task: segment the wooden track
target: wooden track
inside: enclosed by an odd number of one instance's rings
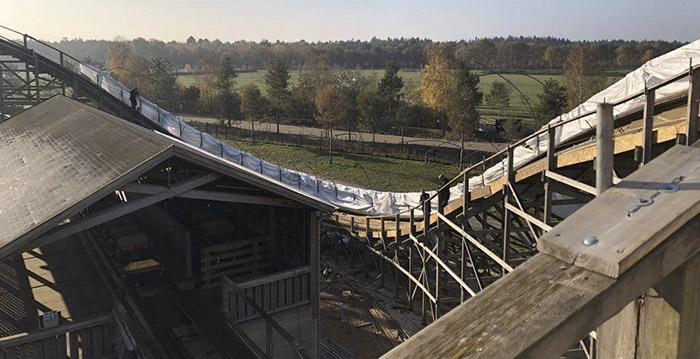
[[[369,233],[370,238],[382,239],[382,220],[384,224],[383,238],[388,239],[397,237],[396,221],[395,216],[383,216],[385,217],[355,215],[342,212],[335,212],[333,218],[338,226],[351,232],[356,236],[366,238]],[[655,115],[653,144],[659,144],[671,141],[675,141],[678,135],[685,133],[685,106]],[[555,154],[556,168],[564,168],[578,164],[593,161],[596,154],[596,145],[592,139],[581,144],[564,149]],[[620,154],[632,151],[642,143],[642,134],[641,121],[636,121],[620,129],[623,131],[615,137],[615,154]],[[501,192],[508,181],[505,175],[497,180],[483,187],[470,191],[468,203],[474,203]],[[521,182],[534,176],[541,175],[547,168],[547,158],[541,158],[515,171],[515,182]],[[461,214],[464,201],[463,194],[459,198],[451,200],[445,210],[446,216],[457,216]],[[399,237],[407,236],[410,231],[410,223],[403,219],[399,223],[398,233]],[[426,222],[422,220],[415,223],[413,233],[423,231]],[[429,222],[431,226],[436,223],[437,214],[431,214]],[[366,229],[369,222],[369,231]]]

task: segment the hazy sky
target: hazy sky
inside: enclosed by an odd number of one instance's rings
[[[84,39],[112,39],[118,35],[128,38],[141,37],[183,41],[189,36],[229,41],[242,39],[258,41],[262,39],[292,41],[303,39],[308,41],[397,37],[425,37],[437,40],[470,39],[476,37],[519,35],[553,36],[574,39],[656,39],[689,41],[700,38],[700,0],[464,0],[460,1],[432,0],[375,1],[363,0],[190,0],[92,0],[80,1],[58,0],[0,0],[0,24],[49,40],[80,37]]]

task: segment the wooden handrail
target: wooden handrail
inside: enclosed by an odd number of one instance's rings
[[[310,273],[310,266],[302,266],[299,267],[265,276],[263,276],[244,282],[239,283],[237,284],[239,288],[244,289],[285,279],[293,277],[304,274]]]
[[[224,284],[238,295],[263,318],[268,326],[275,329],[292,347],[294,351],[299,358],[305,359],[309,358],[302,344],[290,334],[271,316],[257,304],[253,299],[246,295],[244,290],[237,285],[230,279],[227,277],[223,277]],[[272,336],[266,335],[266,340],[270,340]]]
[[[7,337],[0,338],[0,349],[40,340],[57,336],[61,334],[73,332],[84,329],[110,323],[114,321],[113,314],[103,316],[74,323],[61,325],[48,329],[27,333],[23,333]]]
[[[700,263],[700,192],[700,162],[696,161],[700,149],[683,146],[678,146],[666,152],[576,212],[540,238],[539,244],[548,243],[547,247],[507,275],[448,313],[385,355],[386,359],[413,357],[478,358],[541,358],[556,357],[611,318],[648,289],[663,280],[676,280],[678,268],[694,271],[687,274],[689,289],[670,286],[675,292],[666,293],[674,298],[691,298],[688,311],[678,310],[686,323],[700,323],[700,314],[694,309],[697,287],[698,266],[686,266],[689,262]],[[669,348],[676,346],[676,340],[695,340],[696,335],[670,338]],[[697,326],[683,327],[686,333],[696,333]],[[612,261],[619,263],[619,270],[610,272]],[[610,340],[610,336],[603,338],[599,331],[598,340]],[[659,326],[669,324],[658,319]]]

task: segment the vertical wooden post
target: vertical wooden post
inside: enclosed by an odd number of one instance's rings
[[[691,145],[697,140],[698,124],[698,109],[700,98],[700,69],[693,70],[692,65],[692,58],[691,61],[691,66],[689,72],[689,87],[687,107],[688,109],[688,115],[686,124],[687,132],[687,145]]]
[[[549,225],[551,225],[552,209],[552,183],[550,178],[545,176],[544,191],[544,222]],[[552,171],[556,169],[556,163],[554,157],[556,141],[556,127],[548,126],[548,135],[547,160],[547,170]]]
[[[618,359],[649,359],[694,358],[700,351],[700,341],[697,340],[700,327],[700,255],[697,255],[686,264],[670,274],[651,288],[639,299],[631,303],[615,316],[598,328],[597,333],[598,358],[603,359],[613,358]]]
[[[642,148],[643,154],[640,166],[642,166],[650,161],[652,154],[653,120],[655,101],[655,90],[648,90],[645,86],[645,101],[643,119],[643,137]]]
[[[614,128],[613,105],[608,103],[600,103],[597,107],[596,137],[597,141],[596,170],[596,191],[598,196],[613,185],[613,171],[614,149],[614,143],[613,134]]]
[[[468,227],[467,209],[469,208],[470,200],[470,195],[468,174],[466,171],[463,175],[463,190],[462,213],[462,229],[466,231]],[[466,260],[465,256],[466,252],[465,243],[465,238],[462,236],[460,243],[460,279],[464,281],[466,266]],[[464,302],[465,291],[462,289],[460,289],[460,303]]]
[[[428,200],[423,203],[423,244],[427,243],[427,239],[429,234],[430,208],[431,209],[430,201]],[[422,324],[425,325],[427,324],[426,319],[426,306],[428,298],[427,298],[425,293],[421,293],[421,306]],[[424,284],[427,284],[427,275],[426,264],[427,258],[426,253],[424,248],[422,251],[422,270],[424,271],[423,280]],[[424,286],[429,289],[429,286]]]
[[[400,267],[401,265],[398,252],[399,248],[401,235],[400,234],[400,215],[398,212],[395,217],[396,225],[395,224],[396,232],[395,236],[394,259]],[[399,283],[398,279],[399,275],[398,270],[395,266],[393,269],[394,291],[394,297],[398,299],[399,293]]]
[[[381,240],[385,255],[388,255],[387,250],[386,241],[385,218],[381,216],[380,225],[380,234]],[[380,268],[381,286],[385,288],[384,260],[384,259],[380,257],[379,256]]]
[[[509,143],[507,151],[507,182],[504,188],[505,193],[504,194],[503,219],[503,237],[502,246],[503,244],[502,258],[504,262],[509,263],[510,240],[511,213],[505,206],[505,204],[510,202],[512,197],[512,192],[507,187],[512,185],[515,181],[514,165],[513,160],[514,149]],[[501,275],[505,275],[507,272],[504,267]]]
[[[34,79],[36,91],[36,101],[37,105],[40,101],[41,103],[40,86],[39,71],[38,56],[36,52],[33,52],[34,68]]]
[[[266,356],[269,358],[273,358],[273,346],[274,348],[273,341],[273,330],[270,321],[265,320],[265,332],[266,352]]]
[[[414,236],[415,234],[415,210],[416,209],[412,208],[409,213],[409,235]],[[412,254],[413,246],[412,241],[408,247],[408,268],[409,274],[413,275],[413,252]],[[411,310],[413,310],[413,295],[412,297],[413,283],[409,278],[407,282],[408,303]]]
[[[319,238],[320,230],[320,223],[318,219],[318,211],[309,211],[309,239],[310,243],[309,247],[310,251],[309,255],[310,261],[309,260],[310,268],[310,281],[312,314],[312,318],[319,320],[319,300],[320,296],[319,289],[319,283],[320,263],[319,259],[320,251],[320,236]]]
[[[60,56],[59,59],[61,67],[64,67],[64,53],[60,51],[59,56]],[[65,81],[61,81],[62,96],[63,94],[65,97],[66,92],[66,88]],[[0,80],[2,77],[0,73],[0,75]]]
[[[4,121],[4,92],[4,78],[2,65],[0,65],[0,122]]]

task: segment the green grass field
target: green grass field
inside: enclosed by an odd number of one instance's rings
[[[249,152],[256,156],[266,160],[289,168],[316,175],[323,179],[331,179],[339,183],[378,190],[401,192],[408,191],[418,191],[422,188],[433,191],[438,185],[438,174],[444,174],[450,178],[459,174],[458,169],[454,166],[432,163],[425,163],[421,161],[404,160],[377,156],[350,154],[334,152],[334,164],[329,164],[327,150],[321,150],[269,144],[259,144],[253,145],[243,142],[232,142],[231,145]]]

